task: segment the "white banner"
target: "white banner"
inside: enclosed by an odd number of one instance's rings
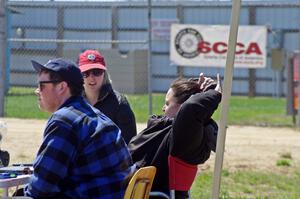
[[[229,26],[221,25],[198,25],[176,24],[171,25],[170,58],[171,62],[181,66],[190,66],[225,67],[228,47]],[[266,67],[267,49],[266,51],[267,35],[267,28],[264,26],[239,26],[234,66],[244,68],[261,68]]]

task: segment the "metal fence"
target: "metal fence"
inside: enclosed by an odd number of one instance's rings
[[[147,2],[72,2],[56,2],[8,1],[8,36],[9,58],[7,63],[10,73],[10,86],[32,86],[32,71],[29,60],[34,58],[42,62],[54,57],[69,56],[68,50],[80,50],[88,48],[103,49],[117,49],[123,56],[128,52],[140,49],[147,49],[148,33],[148,21]],[[281,49],[284,53],[299,49],[300,43],[300,22],[299,18],[300,2],[273,1],[263,2],[249,2],[245,1],[242,7],[240,21],[240,25],[266,25],[268,29],[268,63],[266,69],[241,69],[237,67],[234,71],[234,75],[232,92],[236,95],[263,96],[284,96],[286,92],[286,77],[284,68],[273,68],[272,63],[272,49]],[[174,2],[160,2],[154,1],[152,5],[152,20],[178,21],[179,23],[194,24],[229,24],[231,6],[230,2],[184,2],[180,3]],[[200,67],[180,67],[169,62],[169,39],[166,33],[162,38],[152,36],[152,49],[151,53],[152,73],[152,86],[154,92],[162,92],[166,91],[171,81],[179,75],[187,77],[197,76],[201,70],[212,77],[217,73],[223,74],[224,68]],[[77,57],[69,57],[75,61]]]
[[[9,58],[7,65],[10,71],[10,86],[32,86],[32,71],[29,60],[34,58],[42,62],[54,57],[69,56],[68,50],[80,50],[88,48],[103,49],[116,49],[124,55],[128,52],[140,49],[147,49],[148,31],[148,21],[147,2],[72,2],[56,2],[8,1],[8,36]],[[300,43],[300,24],[299,20],[300,2],[273,1],[263,2],[249,2],[245,1],[242,7],[240,21],[240,25],[266,25],[268,29],[268,63],[266,69],[245,69],[235,68],[232,93],[238,95],[261,96],[284,96],[286,92],[286,77],[284,68],[273,68],[272,63],[272,49],[281,49],[284,53],[299,49]],[[155,1],[152,5],[152,20],[167,20],[190,24],[229,24],[231,6],[230,2],[184,2],[180,4],[173,2],[159,2]],[[223,74],[224,68],[200,67],[184,67],[176,66],[169,61],[169,40],[166,36],[162,38],[153,37],[151,55],[153,92],[159,92],[166,91],[171,81],[179,75],[187,77],[197,76],[201,70],[214,77],[217,72]],[[69,57],[75,61],[77,57]]]

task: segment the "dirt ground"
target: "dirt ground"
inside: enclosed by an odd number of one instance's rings
[[[273,128],[244,126],[229,126],[227,130],[226,143],[225,148],[223,168],[232,169],[241,169],[276,170],[276,161],[280,159],[282,154],[288,154],[292,156],[292,162],[293,166],[300,166],[300,132],[290,128]],[[1,144],[1,149],[9,151],[11,158],[10,163],[31,163],[34,158],[42,139],[42,134],[46,121],[44,120],[31,120],[7,118],[0,118],[0,121],[4,121],[7,126],[7,133],[5,134]],[[207,163],[201,166],[202,169],[212,169],[214,166],[214,159],[215,155],[213,154]],[[145,127],[145,124],[138,124],[139,131]]]

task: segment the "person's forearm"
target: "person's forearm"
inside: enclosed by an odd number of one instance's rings
[[[170,143],[171,149],[171,155],[180,158],[185,161],[191,164],[198,164],[207,157],[200,157],[204,154],[197,154],[201,152],[201,148],[203,143],[204,129],[205,124],[210,118],[212,114],[217,107],[221,99],[221,95],[218,91],[210,90],[208,92],[202,93],[197,94],[188,99],[181,107],[174,121],[172,128],[172,135]]]
[[[176,117],[175,122],[175,123],[188,122],[187,120],[195,118],[199,121],[204,121],[208,120],[217,108],[221,100],[221,93],[218,92],[214,90],[209,90],[206,92],[204,92],[196,94],[190,97],[187,101],[183,103]]]

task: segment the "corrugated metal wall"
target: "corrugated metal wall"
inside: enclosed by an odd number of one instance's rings
[[[10,63],[11,77],[10,85],[21,85],[26,75],[32,73],[29,60],[34,58],[42,62],[54,57],[63,55],[69,49],[83,49],[90,48],[105,49],[116,48],[123,53],[138,49],[147,49],[147,43],[137,41],[146,41],[148,37],[147,29],[148,25],[147,2],[80,2],[76,3],[64,2],[24,2],[9,1],[7,5],[20,13],[9,14],[10,28],[9,45],[11,49]],[[296,1],[291,2],[281,1],[263,1],[247,2],[243,1],[240,19],[240,25],[265,25],[269,27],[268,40],[268,66],[264,69],[234,69],[233,94],[259,96],[282,96],[286,94],[285,76],[285,70],[273,70],[271,64],[271,49],[276,48],[282,48],[287,52],[291,52],[300,48],[300,2]],[[231,7],[230,2],[184,2],[152,2],[152,19],[178,19],[180,23],[193,24],[215,24],[228,25],[230,21]],[[161,92],[166,91],[171,81],[180,74],[189,77],[197,76],[201,72],[214,77],[218,73],[223,74],[224,68],[202,67],[178,67],[169,62],[169,40],[152,40],[152,87],[154,91]],[[65,43],[40,41],[33,42],[26,39],[56,39],[73,40]],[[111,43],[110,40],[127,41],[119,43]],[[21,42],[13,40],[20,38],[25,39]],[[80,40],[91,40],[91,42],[80,42]]]

